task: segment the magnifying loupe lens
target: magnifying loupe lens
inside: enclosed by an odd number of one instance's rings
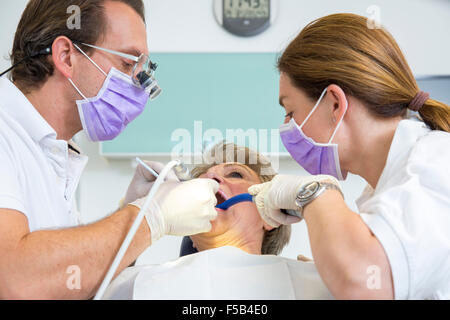
[[[157,83],[153,84],[156,80],[154,79],[152,75],[144,71],[140,71],[142,72],[138,73],[137,78],[141,87],[146,89],[150,87],[152,87],[149,94],[150,98],[150,99],[154,99],[160,94],[162,90],[161,89],[158,85]]]

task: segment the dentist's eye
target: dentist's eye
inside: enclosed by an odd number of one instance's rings
[[[287,117],[292,118],[293,114],[293,112],[291,112],[287,114],[286,113],[285,118]]]

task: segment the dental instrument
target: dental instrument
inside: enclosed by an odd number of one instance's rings
[[[181,162],[178,162],[180,163],[173,168],[173,169],[176,175],[180,181],[186,181],[191,180],[191,176],[188,168]],[[157,178],[158,178],[159,174],[155,171],[143,161],[140,158],[136,157],[136,161],[140,164]]]
[[[152,201],[154,196],[168,174],[174,167],[178,166],[183,167],[182,163],[177,160],[170,162],[166,165],[158,176],[145,201],[127,235],[113,261],[98,291],[93,300],[98,300],[102,298],[116,271],[131,242],[139,227],[144,217],[145,212]],[[182,167],[179,172],[183,173],[186,177],[185,166],[183,170]]]
[[[226,210],[232,206],[238,203],[245,202],[253,202],[253,196],[248,193],[244,193],[235,196],[227,200],[220,204],[216,205],[216,208],[223,209],[221,210]]]
[[[216,209],[217,208],[224,210],[227,210],[232,206],[242,202],[254,202],[254,198],[251,194],[247,193],[243,193],[235,196],[227,200],[220,204],[216,205]],[[289,215],[295,216],[299,216],[299,214],[296,210],[282,209],[281,210],[282,212]]]

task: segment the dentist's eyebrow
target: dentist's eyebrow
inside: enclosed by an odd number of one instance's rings
[[[132,47],[130,48],[124,48],[117,51],[119,51],[138,57],[143,53],[141,52],[137,49],[138,48]]]

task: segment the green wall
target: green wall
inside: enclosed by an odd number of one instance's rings
[[[277,53],[161,53],[150,56],[158,65],[155,77],[164,92],[154,101],[150,102],[143,113],[115,140],[101,144],[101,154],[108,156],[124,156],[162,154],[169,154],[186,139],[180,136],[183,132],[190,135],[191,152],[201,152],[202,136],[210,129],[218,129],[226,139],[226,129],[241,129],[250,135],[257,133],[257,148],[264,152],[286,152],[278,137],[270,139],[284,119],[284,110],[278,105],[278,91],[279,75],[276,67]],[[245,145],[255,148],[254,139],[246,138]],[[197,121],[197,131],[193,130],[195,121]],[[234,140],[241,145],[242,141]]]

